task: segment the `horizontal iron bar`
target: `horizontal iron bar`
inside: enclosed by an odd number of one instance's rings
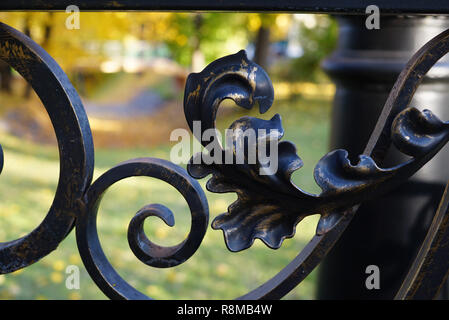
[[[390,14],[449,14],[449,1],[443,0],[424,1],[420,0],[361,0],[357,1],[351,0],[259,0],[217,0],[213,1],[205,0],[188,1],[183,0],[62,0],[0,0],[0,11],[57,10],[63,10],[70,5],[77,5],[81,10],[92,11],[124,11],[128,10],[147,11],[235,11],[258,12],[300,12],[323,13],[352,14],[365,14],[366,6],[374,4],[380,8],[381,13]]]

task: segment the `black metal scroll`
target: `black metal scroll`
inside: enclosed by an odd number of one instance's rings
[[[0,22],[0,58],[21,74],[24,79],[31,85],[41,100],[46,109],[54,128],[58,142],[60,162],[60,173],[58,185],[53,202],[45,218],[39,226],[25,237],[0,244],[0,273],[8,273],[27,266],[37,261],[57,248],[58,244],[64,239],[71,230],[82,206],[82,198],[85,191],[91,182],[94,163],[94,152],[92,138],[87,117],[80,99],[78,95],[65,74],[53,59],[37,44],[22,33]],[[1,161],[3,167],[3,155]]]
[[[409,103],[422,78],[438,59],[448,51],[447,44],[448,30],[431,40],[413,56],[395,84],[363,155],[359,156],[358,164],[351,164],[344,150],[332,151],[321,159],[315,169],[315,180],[324,192],[318,195],[311,195],[301,190],[290,182],[291,172],[301,167],[301,160],[296,154],[296,149],[288,142],[279,142],[279,172],[270,176],[259,176],[256,170],[248,170],[247,165],[193,164],[202,156],[194,155],[188,168],[189,173],[198,179],[213,174],[207,185],[208,190],[214,192],[237,192],[238,200],[229,207],[228,212],[215,219],[212,226],[222,229],[229,249],[235,252],[250,247],[255,238],[259,238],[271,248],[279,247],[283,239],[294,235],[294,226],[308,214],[320,213],[321,217],[317,229],[317,234],[297,257],[277,275],[255,290],[241,297],[245,299],[281,298],[305,278],[319,263],[329,251],[343,232],[355,213],[357,204],[371,197],[377,196],[392,189],[412,175],[427,162],[445,145],[449,138],[449,123],[441,121],[428,110],[422,112],[415,108],[408,108],[399,113]],[[223,99],[233,99],[236,104],[249,109],[258,103],[262,113],[268,109],[273,99],[264,72],[258,78],[249,76],[261,68],[246,59],[244,52],[215,61],[199,74],[191,75],[186,86],[185,101],[186,118],[192,128],[193,120],[201,120],[205,128],[213,127],[217,108]],[[410,160],[393,168],[381,169],[375,163],[382,159],[391,143],[402,153],[411,156]],[[279,118],[275,116],[268,125],[262,119],[238,119],[231,127],[237,123],[241,126],[254,128],[267,127],[280,131],[279,140],[283,133]]]
[[[131,249],[140,260],[148,265],[162,268],[175,266],[184,262],[192,256],[200,245],[206,231],[208,223],[208,209],[207,200],[198,182],[188,176],[184,169],[164,160],[153,158],[142,158],[124,162],[111,169],[98,178],[88,190],[85,196],[86,210],[78,217],[76,232],[79,251],[85,266],[92,278],[103,292],[111,299],[145,299],[149,298],[132,287],[122,279],[110,264],[103,252],[97,233],[96,220],[99,204],[104,193],[111,185],[120,180],[134,176],[144,176],[153,177],[167,182],[177,189],[187,201],[191,214],[191,229],[186,239],[178,245],[171,247],[164,247],[156,245],[145,236],[143,229],[144,219],[150,216],[157,216],[170,226],[174,226],[174,220],[172,212],[164,206],[156,204],[148,205],[138,211],[130,223],[128,230],[128,238]]]
[[[290,181],[291,174],[301,167],[302,161],[296,154],[296,147],[290,142],[278,142],[278,170],[272,174],[260,174],[263,167],[258,158],[255,165],[243,164],[207,164],[201,162],[201,154],[195,155],[189,164],[188,171],[193,177],[200,178],[213,174],[207,185],[209,191],[221,193],[226,192],[236,192],[239,199],[229,207],[228,212],[217,217],[213,223],[213,227],[224,231],[226,242],[230,250],[235,251],[246,249],[253,243],[254,239],[259,238],[271,248],[279,248],[283,240],[293,236],[295,225],[308,215],[318,213],[322,215],[317,228],[317,235],[325,234],[340,220],[344,213],[339,213],[364,200],[388,191],[411,176],[441,149],[449,139],[449,123],[442,122],[428,110],[422,112],[415,108],[408,108],[397,115],[391,125],[391,140],[400,151],[413,158],[393,168],[379,168],[374,160],[365,154],[360,156],[357,164],[350,163],[346,150],[335,150],[324,156],[315,167],[314,176],[322,191],[319,195],[313,195],[301,190]],[[186,118],[191,129],[195,120],[201,121],[202,129],[213,128],[216,111],[221,101],[225,99],[232,99],[240,106],[247,108],[258,105],[262,113],[269,109],[273,100],[273,90],[267,76],[260,67],[248,60],[244,51],[240,53],[217,60],[200,73],[192,75],[188,78],[185,95],[185,108]],[[271,138],[279,140],[283,134],[280,117],[276,115],[270,121],[249,117],[240,118],[231,125],[230,129],[239,128],[242,136],[246,129],[264,129],[275,130],[278,134]],[[257,148],[267,141],[257,139]],[[233,155],[236,159],[236,146],[233,140]]]
[[[79,97],[62,70],[48,54],[28,37],[6,25],[0,23],[0,58],[18,71],[31,85],[42,101],[50,117],[58,140],[61,168],[58,186],[53,203],[42,223],[26,237],[0,244],[0,273],[8,273],[27,266],[53,251],[75,225],[78,248],[82,259],[90,275],[101,290],[109,297],[115,299],[148,299],[118,275],[104,254],[97,234],[96,219],[102,196],[111,185],[120,180],[135,176],[147,176],[162,180],[174,186],[186,200],[191,212],[191,229],[186,239],[176,246],[162,247],[149,240],[143,232],[143,221],[150,216],[157,216],[170,226],[174,225],[173,214],[168,208],[159,204],[150,204],[139,210],[128,225],[128,241],[131,249],[137,258],[149,266],[163,268],[179,265],[191,257],[199,247],[208,227],[208,204],[203,191],[195,179],[212,175],[207,184],[208,190],[219,193],[236,192],[239,199],[213,221],[212,227],[223,231],[227,247],[232,251],[248,249],[257,238],[271,248],[280,248],[284,239],[294,236],[296,225],[306,216],[317,213],[321,214],[316,234],[302,252],[276,276],[239,299],[254,299],[281,298],[306,277],[322,260],[342,234],[356,212],[357,205],[363,201],[387,192],[406,180],[432,158],[449,141],[449,123],[441,121],[429,111],[401,107],[408,106],[415,90],[426,73],[440,57],[449,51],[449,31],[444,32],[430,41],[415,54],[397,80],[364,153],[360,155],[357,163],[351,163],[345,150],[335,150],[324,156],[315,167],[314,178],[322,190],[320,194],[307,193],[292,183],[290,177],[302,164],[294,145],[281,139],[284,133],[279,115],[267,120],[244,116],[231,124],[231,129],[267,129],[271,133],[255,142],[257,150],[273,142],[279,151],[276,171],[270,173],[259,157],[255,163],[232,161],[233,165],[201,162],[202,154],[195,154],[188,166],[188,173],[182,168],[164,160],[153,158],[133,159],[113,167],[91,184],[93,169],[94,150],[88,120]],[[225,99],[232,99],[240,106],[248,109],[257,106],[262,114],[270,108],[275,98],[270,79],[261,67],[248,60],[245,53],[241,52],[214,61],[200,73],[190,75],[187,81],[184,100],[184,112],[191,130],[195,121],[201,121],[202,131],[195,137],[200,140],[205,129],[215,129],[215,118],[220,103]],[[448,197],[446,192],[423,247],[397,298],[413,298],[436,294],[449,269],[444,243],[449,236],[447,219]],[[377,165],[391,144],[411,158],[393,168],[381,168]],[[236,157],[236,144],[239,135],[233,137],[231,157]],[[0,148],[0,168],[3,167],[3,152]]]
[[[188,203],[192,217],[191,231],[186,239],[177,246],[169,247],[162,247],[150,241],[143,232],[143,221],[150,216],[157,216],[170,225],[174,225],[174,218],[170,209],[158,204],[148,205],[141,209],[131,221],[128,230],[128,238],[131,249],[140,260],[148,265],[162,268],[175,266],[184,262],[193,255],[201,243],[208,225],[208,210],[207,199],[197,181],[190,177],[184,169],[164,160],[152,158],[133,159],[120,164],[106,172],[91,185],[94,163],[94,151],[89,123],[80,99],[64,73],[52,58],[38,45],[22,33],[4,24],[0,24],[0,58],[14,68],[31,84],[43,103],[49,115],[56,133],[59,149],[61,168],[58,186],[53,203],[46,217],[38,227],[25,237],[4,243],[0,243],[0,274],[9,273],[32,264],[56,249],[58,245],[68,234],[75,225],[80,255],[89,273],[102,291],[110,298],[135,299],[144,299],[148,298],[133,288],[120,277],[108,262],[101,248],[96,229],[96,217],[101,198],[107,188],[117,181],[134,176],[149,176],[168,182],[182,194]],[[3,168],[3,150],[0,149],[0,168]]]

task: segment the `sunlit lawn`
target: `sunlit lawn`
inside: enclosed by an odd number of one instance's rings
[[[163,182],[148,178],[130,178],[112,186],[103,199],[99,214],[99,234],[105,253],[122,277],[144,293],[158,299],[232,299],[248,292],[273,276],[295,257],[314,233],[317,217],[313,216],[299,224],[294,238],[286,240],[279,250],[270,250],[258,240],[250,249],[237,253],[231,253],[226,249],[221,232],[209,228],[201,246],[195,255],[182,265],[167,270],[148,267],[135,258],[128,245],[126,236],[128,223],[137,210],[148,203],[161,203],[169,207],[175,214],[176,225],[172,229],[156,218],[147,219],[145,227],[147,236],[160,245],[173,245],[183,240],[190,229],[190,214],[182,197],[174,189]],[[40,146],[2,133],[0,137],[5,154],[5,165],[0,180],[0,241],[12,240],[27,233],[40,223],[52,201],[59,172],[59,161],[56,147]],[[0,299],[104,299],[105,297],[89,277],[82,264],[77,249],[73,231],[53,253],[28,268],[6,275],[0,275]],[[293,141],[298,146],[298,153],[306,165],[294,175],[294,182],[308,191],[317,192],[312,175],[313,167],[327,149],[329,118],[329,100],[298,100],[294,102],[277,104],[262,118],[268,118],[278,111],[282,116],[286,133],[284,139]],[[107,150],[95,149],[95,178],[119,162],[132,158],[148,156],[169,159],[170,145],[149,149],[124,149]],[[206,191],[210,209],[210,221],[218,214],[225,212],[227,207],[236,197],[232,194],[217,195]],[[288,299],[310,299],[314,297],[315,271],[299,286],[288,295]],[[81,285],[79,290],[68,290],[65,286],[65,268],[69,265],[78,265],[81,270]],[[230,125],[232,118],[220,120],[220,126]],[[204,188],[206,178],[200,182]],[[255,110],[250,115],[258,115]]]

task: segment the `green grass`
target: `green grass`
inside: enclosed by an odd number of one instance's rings
[[[99,211],[98,222],[100,238],[105,253],[121,276],[141,291],[157,299],[232,299],[248,292],[273,276],[295,257],[313,235],[318,217],[311,216],[299,224],[294,238],[286,240],[279,250],[270,250],[258,240],[250,249],[237,253],[230,253],[225,246],[222,233],[209,228],[197,253],[185,263],[171,269],[160,269],[148,267],[135,258],[128,245],[126,236],[128,223],[137,210],[148,203],[162,203],[174,211],[176,224],[172,229],[156,218],[149,218],[145,225],[146,234],[153,241],[162,245],[173,245],[183,240],[190,229],[190,214],[182,197],[169,185],[153,179],[140,177],[127,179],[112,186],[103,199]],[[5,155],[5,167],[0,179],[0,241],[12,240],[29,232],[43,219],[53,199],[59,172],[59,161],[56,147],[38,145],[1,133],[1,141]],[[89,277],[79,256],[73,231],[60,245],[57,250],[33,265],[14,273],[0,276],[0,299],[104,299],[105,297]],[[306,165],[292,177],[296,184],[308,191],[318,192],[312,176],[313,167],[327,149],[329,118],[329,102],[325,100],[315,101],[298,100],[290,103],[281,103],[262,118],[269,118],[277,111],[282,115],[286,133],[284,139],[292,141],[298,146],[298,153]],[[132,158],[147,156],[169,159],[170,144],[159,148],[117,150],[97,149],[95,156],[95,178],[119,162]],[[234,194],[214,194],[207,192],[210,210],[210,222],[218,214],[222,213],[235,198]],[[288,295],[286,299],[312,299],[315,294],[316,271]],[[68,290],[65,286],[65,267],[72,264],[79,266],[81,271],[81,290]],[[235,113],[232,117],[221,117],[218,126],[225,127],[240,115]],[[200,182],[204,189],[206,178]],[[250,115],[257,116],[257,112],[253,110]]]

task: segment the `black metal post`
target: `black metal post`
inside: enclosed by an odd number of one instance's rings
[[[416,174],[410,181],[390,194],[379,199],[367,202],[360,207],[356,216],[334,248],[321,265],[320,269],[318,299],[389,299],[393,298],[425,235],[444,189],[447,177],[442,174],[447,168],[449,157],[447,150],[443,150],[439,155]],[[407,61],[425,42],[449,27],[449,19],[432,17],[415,17],[381,16],[379,29],[368,30],[365,26],[365,17],[341,16],[337,18],[340,27],[338,49],[324,62],[323,67],[337,85],[332,119],[331,142],[331,149],[340,148],[347,149],[353,161],[361,154],[376,123],[379,114],[397,77]],[[449,60],[445,57],[432,69],[418,90],[411,105],[430,109],[443,119],[448,119],[449,111],[447,104],[449,97],[448,83],[449,79]],[[379,267],[380,274],[380,289],[367,289],[365,282],[370,273],[365,273],[368,265],[375,265]],[[385,165],[401,161],[398,154],[391,150],[385,161]]]

